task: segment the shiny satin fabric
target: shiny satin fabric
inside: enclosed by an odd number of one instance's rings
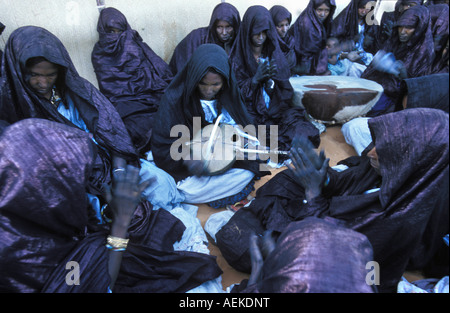
[[[173,76],[167,63],[156,54],[143,40],[137,31],[132,29],[124,15],[118,10],[114,8],[106,8],[101,11],[98,21],[97,28],[99,40],[95,45],[91,54],[91,58],[101,93],[108,97],[119,113],[126,127],[137,150],[143,153],[148,152],[153,126],[153,117],[159,106],[159,101]],[[109,28],[116,28],[122,33],[112,33]]]
[[[368,120],[369,126],[379,159],[381,178],[373,169],[367,156],[356,157],[346,160],[350,167],[340,173],[329,168],[330,182],[323,190],[322,195],[303,205],[304,189],[298,184],[290,171],[284,171],[278,174],[258,190],[256,198],[246,210],[239,210],[216,235],[218,245],[229,264],[235,267],[241,266],[240,271],[249,271],[248,239],[252,230],[260,234],[267,228],[282,233],[291,222],[301,220],[309,216],[324,218],[328,216],[344,221],[346,226],[367,236],[373,248],[374,258],[382,269],[380,277],[381,281],[380,292],[395,292],[398,281],[406,269],[421,269],[431,261],[442,244],[442,238],[449,230],[448,192],[449,182],[449,150],[448,135],[449,115],[441,110],[425,108],[416,108],[388,114]],[[375,187],[380,187],[379,191],[368,193],[364,192]]]
[[[301,221],[292,222],[278,238],[275,249],[265,258],[260,280],[255,285],[249,285],[240,292],[279,293],[372,293],[377,291],[376,285],[367,279],[369,272],[366,268],[367,264],[373,261],[373,253],[371,245],[367,237],[342,225],[341,221],[331,218],[321,219],[313,217],[309,217]]]
[[[234,29],[234,37],[237,34],[240,27],[241,20],[239,12],[232,4],[225,2],[220,2],[214,9],[211,15],[210,22],[208,26],[195,29],[190,32],[175,48],[169,64],[170,68],[174,75],[183,69],[196,49],[203,44],[217,44],[223,48],[228,52],[235,40],[225,46],[217,37],[215,26],[219,20],[228,22]]]
[[[0,138],[0,291],[28,293],[35,292],[108,292],[110,280],[108,272],[108,251],[105,245],[110,226],[106,222],[99,224],[88,204],[86,189],[95,154],[95,146],[90,135],[85,132],[63,124],[41,119],[25,119],[5,128]],[[112,292],[185,292],[220,275],[221,271],[213,256],[194,252],[174,251],[173,244],[181,239],[185,229],[184,223],[165,210],[154,210],[149,201],[142,201],[137,208],[129,228],[129,246],[124,254],[118,279]],[[75,265],[79,268],[79,284],[75,283],[76,277],[70,274]]]

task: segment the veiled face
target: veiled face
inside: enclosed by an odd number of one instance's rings
[[[283,19],[285,20],[280,21],[276,26],[277,31],[280,37],[283,38],[286,36],[288,29],[289,31],[290,25],[288,19]]]
[[[221,75],[217,73],[212,72],[208,72],[202,79],[199,83],[198,86],[198,90],[200,95],[200,99],[205,100],[213,100],[217,95],[220,91],[223,85],[223,79]]]
[[[222,43],[226,43],[231,41],[234,37],[234,29],[231,24],[230,25],[227,21],[221,20],[219,20],[216,24],[216,32],[219,39]]]
[[[380,166],[378,156],[376,151],[376,147],[374,147],[367,153],[367,157],[370,159],[370,163],[371,165],[379,175],[380,173]]]
[[[107,33],[119,34],[122,33],[122,30],[119,29],[114,27],[107,27],[106,29]]]
[[[28,81],[31,87],[34,91],[49,100],[52,94],[52,89],[56,82],[58,77],[58,67],[54,64],[47,61],[43,61],[28,68],[29,74],[29,79]]]
[[[405,43],[409,41],[413,35],[415,31],[415,28],[399,26],[398,28],[399,38],[400,42]]]
[[[252,45],[256,47],[260,47],[263,46],[267,38],[267,32],[265,31],[263,31],[257,34],[253,35],[252,35],[251,39],[252,41]]]
[[[322,4],[318,7],[315,10],[317,16],[321,22],[325,21],[330,13],[330,7],[328,6],[324,3],[325,4]]]

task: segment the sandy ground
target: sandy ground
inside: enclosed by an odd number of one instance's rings
[[[321,143],[318,150],[325,150],[326,157],[330,158],[330,166],[336,165],[339,161],[351,156],[356,155],[356,153],[352,146],[347,144],[341,132],[341,126],[337,125],[327,127],[326,131],[321,134]],[[248,278],[248,274],[237,271],[230,266],[226,261],[210,236],[207,234],[209,241],[209,248],[211,255],[217,256],[217,263],[223,271],[222,278],[222,285],[224,289],[235,283],[240,283],[243,279]],[[205,204],[199,204],[198,215],[197,215],[203,227],[210,215],[227,209],[224,208],[220,209],[214,209]],[[288,168],[285,167],[271,171],[273,175],[264,177],[255,183],[255,191],[250,195],[254,196],[257,189],[265,183],[277,173]],[[405,272],[404,277],[410,281],[412,281],[425,278],[418,272]]]

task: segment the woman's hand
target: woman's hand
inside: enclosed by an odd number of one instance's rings
[[[149,186],[152,181],[148,180],[139,184],[140,178],[139,173],[139,169],[130,165],[126,165],[126,162],[123,158],[113,157],[113,175],[112,188],[108,185],[104,185],[104,195],[106,200],[111,208],[113,216],[110,234],[110,237],[115,237],[123,239],[127,238],[128,228],[137,206],[141,200],[141,193]],[[119,273],[123,252],[122,250],[111,250],[109,253],[108,272],[111,279],[109,288],[112,290]]]
[[[140,183],[139,169],[130,165],[126,165],[126,161],[116,156],[113,160],[113,177],[112,186],[104,186],[105,193],[104,196],[112,211],[113,217],[113,227],[115,226],[121,228],[121,232],[126,231],[134,214],[135,210],[141,199],[142,192],[150,185],[151,181],[145,181]],[[119,236],[117,234],[113,236]]]
[[[326,159],[323,151],[322,150],[318,156],[314,151],[313,146],[306,138],[301,138],[295,142],[293,140],[293,145],[289,153],[289,155],[292,161],[292,164],[288,164],[288,168],[292,171],[296,180],[305,190],[305,196],[307,201],[310,201],[321,194],[323,186],[327,177],[327,170],[329,162],[328,158]]]

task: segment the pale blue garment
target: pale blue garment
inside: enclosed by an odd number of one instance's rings
[[[170,210],[170,213],[182,221],[186,228],[181,240],[173,245],[176,251],[185,251],[196,252],[200,253],[209,254],[208,244],[208,240],[199,220],[197,217],[198,207],[194,205],[185,204],[181,204],[181,205]]]
[[[331,75],[338,76],[347,76],[348,69],[346,65],[348,65],[341,62],[343,61],[338,59],[338,61],[334,64],[328,63],[328,69],[331,73]]]
[[[346,142],[350,145],[354,147],[358,155],[361,156],[361,154],[368,145],[372,143],[372,139],[368,123],[369,118],[365,117],[358,117],[347,122],[342,125],[341,130]]]
[[[364,36],[365,24],[361,25],[359,25],[358,30],[360,36],[358,41],[355,46],[357,51],[358,51],[362,52],[360,54],[362,57],[361,61],[367,66],[371,63],[373,59],[373,55],[371,53],[365,52],[363,46],[364,40]]]
[[[69,94],[66,95],[67,104],[68,108],[66,108],[63,102],[59,100],[59,104],[57,109],[59,113],[70,121],[76,126],[81,129],[89,133],[89,131],[84,121],[80,115],[79,112],[75,106]],[[92,140],[98,145],[97,141],[92,137]]]
[[[449,276],[446,276],[441,279],[433,286],[428,289],[424,289],[417,286],[413,283],[417,283],[419,282],[414,282],[412,283],[407,280],[402,276],[402,280],[398,283],[397,288],[397,293],[449,293]]]
[[[217,100],[200,100],[205,116],[205,120],[209,122],[210,123],[214,123],[214,119],[218,116],[217,111]],[[236,123],[234,120],[224,108],[222,110],[222,114],[223,116],[221,122],[227,124],[232,125],[236,125]]]
[[[243,190],[251,181],[254,177],[254,173],[248,170],[235,168],[233,168],[222,174],[211,176],[190,176],[177,183],[177,187],[178,189],[184,197],[184,202],[193,204],[200,203],[207,203],[235,195]],[[207,121],[212,123],[217,116],[217,100],[200,100]],[[222,111],[222,123],[233,125],[237,125],[233,119],[224,108]]]
[[[90,193],[86,193],[88,197],[88,201],[91,207],[94,211],[95,212],[95,216],[97,219],[98,220],[98,224],[104,224],[104,221],[102,217],[101,210],[100,201],[98,197],[91,194]]]
[[[216,241],[216,237],[215,236],[218,231],[229,221],[234,214],[235,213],[229,210],[225,210],[211,215],[206,222],[204,228],[207,233],[211,236],[214,241]]]
[[[338,60],[338,62],[334,65],[330,63],[328,63],[328,69],[330,70],[331,74],[331,75],[340,76],[361,77],[362,74],[367,67],[364,65],[360,64],[356,62],[353,62],[347,59],[342,59],[344,60]]]
[[[178,190],[182,193],[185,198],[185,202],[194,204],[201,203],[207,203],[235,195],[240,192],[251,182],[254,177],[254,173],[248,170],[237,168],[231,168],[231,169],[222,174],[211,176],[190,176],[177,183]]]
[[[173,244],[174,251],[187,251],[207,254],[211,254],[208,248],[208,240],[199,220],[197,217],[198,207],[196,206],[183,203],[185,197],[180,193],[172,176],[155,165],[151,151],[147,152],[147,159],[141,159],[141,169],[140,171],[141,181],[149,179],[156,179],[142,194],[152,204],[154,210],[163,209],[167,210],[184,224],[185,230],[180,241]],[[221,276],[214,279],[194,288],[187,292],[222,292]]]
[[[81,129],[89,133],[89,131],[84,121],[80,115],[79,112],[75,106],[71,97],[67,93],[66,98],[68,108],[66,108],[62,100],[58,101],[59,103],[57,109],[60,114],[70,121],[76,126]],[[95,215],[98,220],[99,224],[104,223],[102,218],[101,213],[100,201],[98,197],[91,194],[87,193],[89,203],[94,211]],[[95,139],[92,137],[93,142],[98,145]]]
[[[180,205],[185,199],[184,195],[180,193],[173,177],[163,170],[156,166],[152,159],[151,152],[147,156],[147,160],[143,159],[140,159],[141,168],[140,173],[141,181],[150,180],[156,180],[148,187],[144,190],[143,195],[146,199],[156,207],[165,209],[169,211],[174,208]]]
[[[266,92],[264,88],[263,89],[263,96],[266,106],[267,110],[269,108],[270,102],[271,101],[270,97],[267,92]]]

